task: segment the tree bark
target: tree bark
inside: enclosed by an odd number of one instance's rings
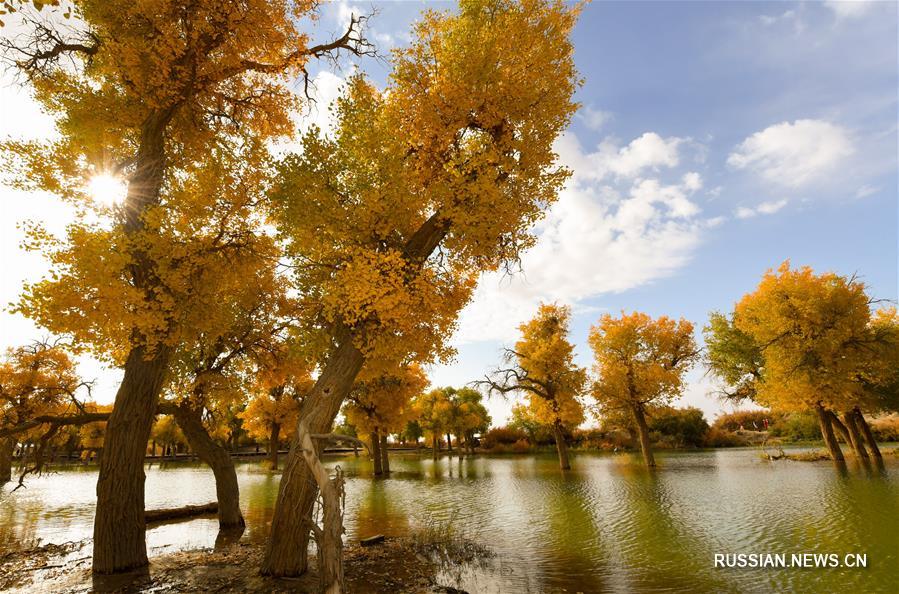
[[[275,576],[297,576],[306,571],[308,560],[308,543],[311,527],[311,515],[318,488],[313,475],[303,459],[298,431],[294,436],[281,482],[270,537],[261,570],[263,574]],[[329,432],[344,400],[349,393],[364,361],[363,355],[355,346],[349,333],[344,332],[337,347],[326,363],[314,386],[303,399],[299,421],[308,423],[309,430],[314,433],[325,433]],[[315,443],[316,455],[320,454],[321,444]]]
[[[571,466],[570,465],[568,453],[568,448],[566,443],[561,421],[556,420],[553,425],[553,429],[559,460],[560,466],[562,470],[570,470]]]
[[[280,429],[281,427],[279,423],[273,423],[271,428],[268,448],[267,457],[269,465],[271,470],[277,470],[279,461],[278,460],[278,453],[280,438]]]
[[[836,462],[843,462],[844,458],[841,450],[833,431],[833,425],[828,415],[828,411],[826,411],[822,405],[818,404],[815,407],[819,422],[819,426],[825,443],[830,453],[831,459]]]
[[[384,474],[390,474],[390,466],[388,452],[388,448],[387,435],[383,433],[380,437],[380,453],[382,461],[382,470]]]
[[[439,449],[438,436],[435,434],[432,438],[432,446],[433,460],[436,461],[439,459]]]
[[[0,438],[0,485],[12,479],[12,457],[16,442],[14,438],[10,437]]]
[[[646,466],[651,468],[656,466],[649,436],[649,429],[645,417],[645,413],[642,404],[633,404],[632,411],[636,425],[642,453]]]
[[[873,457],[877,460],[882,460],[882,455],[876,441],[864,416],[859,408],[855,407],[854,411],[857,424]]]
[[[868,460],[869,457],[864,444],[862,435],[856,422],[854,411],[850,411],[843,414],[843,421],[848,430],[851,445],[857,457],[863,460]]]
[[[221,529],[242,528],[246,525],[240,509],[239,498],[239,488],[234,464],[229,453],[211,438],[202,422],[201,410],[190,407],[187,402],[174,407],[173,414],[188,441],[193,452],[212,469],[215,478],[218,506],[218,518]]]
[[[448,432],[446,435],[447,440],[448,452],[451,456],[453,451],[452,445],[451,436]]]
[[[826,414],[829,421],[838,434],[838,438],[841,437],[846,444],[851,446],[852,442],[852,438],[847,427],[840,421],[836,414],[831,411],[827,410],[825,414]]]
[[[373,473],[376,477],[382,475],[383,471],[383,461],[381,453],[381,448],[379,432],[375,428],[370,436],[371,442],[371,453],[373,464]]]
[[[168,347],[159,346],[153,354],[147,355],[143,347],[132,348],[126,361],[123,379],[116,396],[114,408],[107,424],[104,445],[105,454],[101,456],[97,491],[97,503],[93,535],[93,572],[102,574],[126,571],[148,565],[145,537],[144,473],[143,464],[159,395],[166,375],[170,354]]]

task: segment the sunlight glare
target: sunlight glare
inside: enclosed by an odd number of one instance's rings
[[[88,191],[93,200],[107,206],[113,206],[119,204],[124,201],[127,191],[127,184],[120,178],[107,174],[100,174],[91,178],[88,187]]]

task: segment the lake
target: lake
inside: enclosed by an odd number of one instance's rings
[[[884,471],[871,471],[852,464],[842,473],[829,462],[763,461],[755,448],[691,452],[659,452],[660,468],[650,474],[632,454],[573,453],[573,470],[562,474],[554,454],[440,459],[410,455],[393,457],[391,478],[373,479],[367,458],[327,458],[327,465],[341,464],[347,479],[347,540],[352,541],[376,534],[403,536],[418,528],[452,522],[455,532],[485,545],[496,554],[478,567],[471,567],[451,577],[470,592],[675,592],[838,591],[895,592],[899,577],[899,457],[888,455]],[[81,540],[91,535],[96,467],[70,467],[26,481],[27,488],[11,493],[13,483],[0,488],[0,553],[18,547]],[[148,509],[204,503],[215,500],[213,476],[203,465],[187,463],[147,466],[146,499]],[[715,553],[786,553],[826,553],[867,555],[867,568],[714,568]],[[241,500],[248,526],[243,539],[264,540],[270,523],[280,475],[263,472],[255,462],[238,462]],[[151,528],[146,535],[151,555],[215,545],[217,522],[213,517]]]

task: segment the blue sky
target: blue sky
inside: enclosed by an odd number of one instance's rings
[[[685,316],[701,328],[710,310],[728,310],[739,297],[754,287],[764,271],[789,258],[794,264],[862,276],[876,298],[897,299],[897,4],[885,2],[594,2],[586,6],[573,36],[577,64],[585,81],[577,96],[583,107],[557,146],[561,161],[575,172],[568,187],[537,229],[539,244],[523,258],[524,274],[511,279],[488,274],[482,280],[474,302],[463,312],[454,342],[460,352],[456,362],[431,369],[432,385],[462,384],[480,377],[499,362],[501,346],[514,343],[518,324],[530,317],[543,299],[573,306],[572,338],[583,366],[591,364],[586,333],[603,311],[640,310],[654,315]],[[20,239],[14,223],[27,218],[53,218],[59,207],[45,196],[24,196],[3,188],[5,213],[2,217],[0,302],[13,301],[23,280],[35,278],[45,268],[14,248]],[[424,7],[443,8],[452,5],[412,2],[336,3],[326,7],[315,36],[341,31],[351,12],[376,12],[368,33],[382,52],[409,40],[409,27]],[[0,135],[40,134],[46,127],[24,96],[5,87],[0,94]],[[347,64],[338,72],[314,71],[320,98],[318,109],[297,119],[327,125],[327,105],[352,67]],[[701,406],[709,417],[725,408],[708,394],[714,385],[697,369],[680,404]],[[19,343],[42,334],[25,321],[2,312],[5,345]],[[86,361],[85,370],[104,376],[94,395],[111,402],[117,379]],[[365,59],[358,66],[383,85],[387,64]],[[497,400],[489,404],[497,421],[508,415],[511,403]]]

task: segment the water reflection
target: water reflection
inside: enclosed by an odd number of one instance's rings
[[[839,472],[830,463],[764,462],[753,449],[659,455],[660,470],[648,473],[637,456],[576,454],[571,472],[561,473],[554,455],[491,457],[395,457],[390,478],[373,479],[368,459],[348,457],[327,462],[341,465],[347,479],[347,539],[354,540],[375,534],[398,535],[452,521],[456,533],[478,540],[497,553],[483,564],[456,576],[463,588],[475,592],[614,591],[800,591],[843,590],[890,591],[899,558],[899,459],[887,458],[884,470],[867,469],[851,461]],[[77,467],[31,480],[26,488],[10,494],[11,485],[0,488],[0,552],[37,543],[75,541],[91,536],[96,470]],[[246,526],[245,534],[220,534],[215,517],[153,527],[147,535],[151,556],[185,548],[212,548],[239,538],[259,542],[268,535],[280,477],[248,462],[237,466]],[[714,553],[858,552],[868,554],[868,570],[741,570],[713,568]],[[165,463],[147,469],[147,506],[153,508],[205,503],[216,496],[211,474],[201,465]]]

